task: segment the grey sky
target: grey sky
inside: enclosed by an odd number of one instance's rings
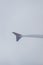
[[[34,39],[30,38],[23,38],[18,42],[16,42],[15,36],[11,33],[14,32],[14,31],[22,34],[43,34],[43,0],[32,0],[34,1],[30,0],[15,0],[17,1],[13,0],[0,0],[0,65],[30,65],[28,64],[33,65],[31,64],[36,65],[40,65],[38,64],[43,65],[43,39],[36,39],[32,38]]]

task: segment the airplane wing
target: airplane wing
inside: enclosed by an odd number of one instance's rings
[[[20,34],[15,32],[11,32],[16,35],[16,41],[20,41],[18,40],[23,36]]]

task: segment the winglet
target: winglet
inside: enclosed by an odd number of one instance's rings
[[[15,32],[11,32],[16,35],[16,41],[19,41],[22,36],[21,34]]]

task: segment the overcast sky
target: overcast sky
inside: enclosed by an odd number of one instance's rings
[[[43,0],[0,0],[0,65],[43,65],[43,39],[25,38],[20,39],[20,41],[18,42],[16,42],[16,37],[11,33],[13,32],[17,32],[23,34],[43,34]]]

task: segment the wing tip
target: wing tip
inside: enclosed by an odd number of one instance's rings
[[[22,35],[18,33],[14,32],[11,32],[16,35],[16,40],[17,42],[21,39]]]

